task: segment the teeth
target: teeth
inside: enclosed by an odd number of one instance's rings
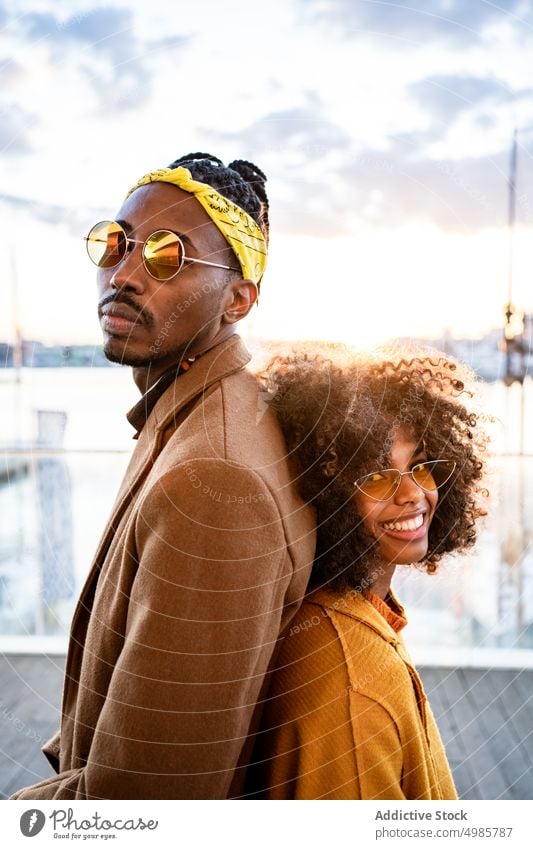
[[[424,521],[423,515],[419,513],[419,515],[409,520],[398,522],[393,522],[383,523],[383,527],[387,530],[406,531],[413,531],[421,527]]]

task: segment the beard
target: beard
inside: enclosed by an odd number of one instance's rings
[[[191,348],[211,338],[213,324],[220,318],[222,300],[224,296],[224,287],[219,291],[211,295],[212,302],[210,306],[209,314],[203,323],[199,325],[190,339],[176,339],[176,335],[183,335],[183,328],[180,333],[179,318],[175,323],[174,333],[170,333],[164,338],[162,333],[157,336],[154,328],[156,323],[152,314],[145,309],[142,311],[144,327],[153,332],[155,340],[151,345],[147,341],[145,349],[137,352],[129,349],[136,346],[128,344],[128,338],[108,336],[104,342],[103,353],[108,361],[122,365],[137,368],[146,368],[161,361],[178,362],[185,357],[189,356]],[[138,309],[138,304],[124,292],[120,298],[114,299],[119,303],[124,303]]]
[[[210,337],[209,329],[211,322],[207,322],[193,337],[185,342],[181,340],[172,344],[166,340],[167,344],[157,347],[153,345],[142,351],[130,350],[127,340],[113,337],[108,337],[104,343],[103,352],[107,360],[114,363],[135,368],[149,368],[160,362],[167,361],[170,369],[173,363],[177,363],[191,355],[193,347],[207,343],[207,347],[210,347],[209,341]]]
[[[120,350],[114,344],[115,340],[109,339],[104,345],[103,351],[104,355],[109,362],[116,363],[125,366],[140,368],[146,368],[159,361],[167,359],[170,356],[175,355],[177,362],[183,355],[183,350],[170,351],[160,350],[143,355],[139,354],[129,353],[127,348]]]

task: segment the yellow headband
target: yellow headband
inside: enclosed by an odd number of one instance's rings
[[[257,224],[250,215],[237,205],[219,193],[209,185],[193,180],[190,171],[182,166],[173,169],[165,168],[144,175],[127,194],[128,198],[138,187],[157,181],[172,183],[185,191],[193,194],[229,243],[239,261],[244,279],[259,283],[266,268],[267,248],[263,234]]]

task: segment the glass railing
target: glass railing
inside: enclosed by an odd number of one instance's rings
[[[0,453],[0,644],[65,647],[73,609],[110,511],[130,452],[20,450]],[[473,554],[448,558],[435,576],[429,576],[412,567],[398,567],[394,582],[395,591],[407,610],[409,622],[405,635],[411,650],[421,658],[429,651],[434,658],[447,652],[456,657],[458,651],[485,649],[494,653],[533,649],[533,457],[500,457],[493,461],[489,484],[491,495],[488,515]]]
[[[76,597],[83,583],[131,452],[105,451],[66,451],[33,449],[30,453],[22,450],[0,452],[0,637],[59,637],[61,641],[67,633]]]
[[[0,375],[0,557],[0,649],[34,650],[65,649],[72,612],[115,498],[118,487],[135,442],[124,413],[139,396],[128,369],[23,369],[19,376],[5,369]],[[489,514],[472,555],[448,558],[435,576],[427,576],[414,568],[398,567],[393,584],[408,613],[409,625],[403,634],[416,659],[440,656],[458,662],[462,652],[488,652],[495,663],[513,652],[533,657],[533,384],[529,378],[523,390],[498,383],[482,385],[480,405],[495,416],[491,449],[496,455],[488,485],[490,491]],[[517,456],[521,446],[526,456]]]

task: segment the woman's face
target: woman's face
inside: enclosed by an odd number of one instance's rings
[[[357,508],[366,529],[378,542],[380,556],[386,563],[403,564],[418,562],[426,556],[428,549],[428,533],[438,500],[438,490],[429,492],[422,489],[414,482],[410,475],[403,475],[398,491],[386,501],[375,501],[357,489],[354,495]],[[428,459],[423,448],[407,432],[399,431],[393,441],[391,452],[391,467],[403,472],[412,469],[416,464]]]

